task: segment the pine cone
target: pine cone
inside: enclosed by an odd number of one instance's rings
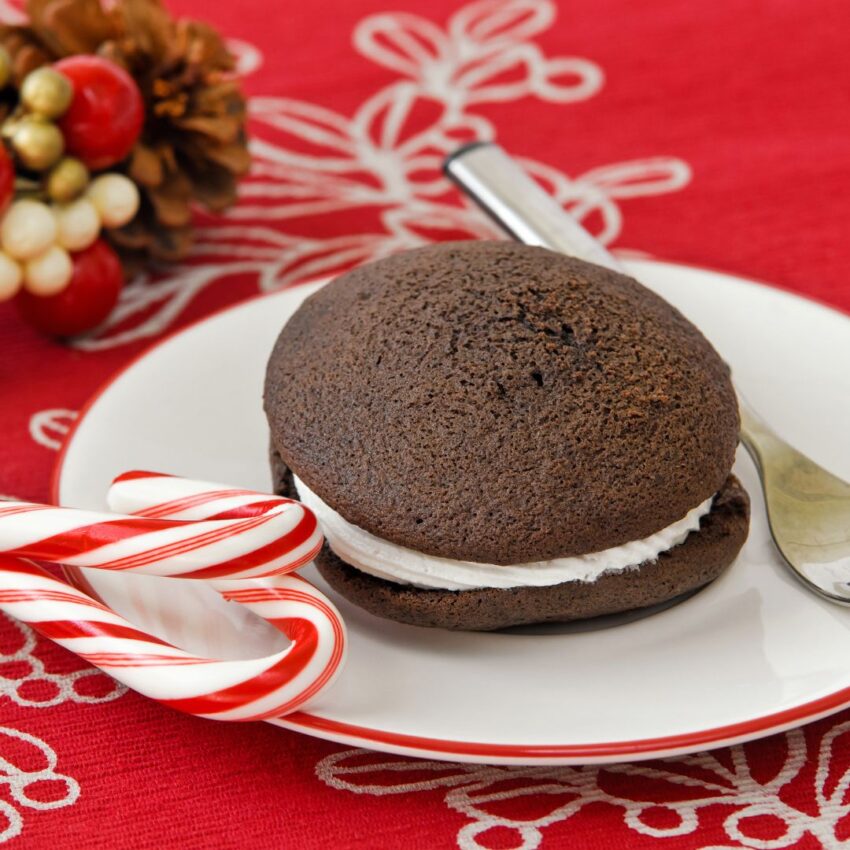
[[[191,207],[194,201],[217,213],[235,202],[237,178],[246,173],[250,164],[245,131],[245,101],[232,75],[234,61],[218,33],[204,23],[172,19],[158,0],[121,0],[105,9],[99,0],[28,0],[28,26],[0,26],[0,41],[12,55],[15,78],[19,82],[33,68],[76,53],[97,53],[124,67],[135,78],[146,104],[146,120],[140,139],[127,161],[115,169],[126,172],[139,186],[143,201],[138,215],[128,226],[109,234],[127,260],[151,258],[172,261],[184,258],[192,242]]]

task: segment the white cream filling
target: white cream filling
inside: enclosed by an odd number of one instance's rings
[[[418,587],[454,590],[550,586],[570,581],[592,582],[605,573],[621,571],[657,559],[658,555],[682,543],[689,533],[698,529],[702,518],[711,510],[713,496],[690,511],[682,519],[644,539],[589,554],[513,565],[498,565],[458,560],[424,554],[382,539],[347,521],[314,493],[299,478],[293,477],[299,499],[314,512],[330,547],[343,561],[370,575],[396,583]]]

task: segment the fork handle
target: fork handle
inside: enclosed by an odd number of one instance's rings
[[[549,195],[498,145],[492,142],[476,142],[460,148],[447,158],[444,164],[445,174],[508,234],[521,243],[546,248],[582,259],[621,272],[626,271],[616,258],[592,236]]]

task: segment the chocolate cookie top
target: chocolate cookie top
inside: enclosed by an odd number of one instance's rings
[[[378,536],[422,552],[455,559],[508,564],[589,553],[643,538],[673,523],[720,489],[733,463],[739,414],[727,367],[701,333],[672,306],[630,278],[547,250],[505,242],[466,242],[430,246],[371,263],[343,275],[306,300],[284,328],[274,348],[266,375],[265,402],[273,443],[285,464],[344,518]]]

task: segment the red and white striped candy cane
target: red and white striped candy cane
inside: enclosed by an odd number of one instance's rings
[[[249,491],[218,487],[221,509],[194,516],[188,504],[185,510],[160,510],[149,516],[124,516],[19,502],[0,502],[0,553],[53,563],[171,577],[201,579],[266,577],[290,572],[310,562],[322,546],[322,536],[313,513],[298,502]],[[150,477],[169,484],[172,489],[209,490],[211,485],[147,473],[138,479],[142,488]]]
[[[112,510],[132,515],[198,521],[235,518],[268,508],[270,497],[250,490],[236,489],[213,483],[194,480],[148,471],[131,471],[117,477],[108,491],[107,501]],[[232,583],[219,582],[219,586],[226,598],[233,598],[239,601],[250,599],[256,603],[265,591],[259,588],[227,592]],[[345,636],[343,622],[329,601],[329,606],[339,620],[339,632],[344,642]]]
[[[289,499],[247,490],[150,471],[131,471],[119,475],[113,482],[107,494],[107,503],[111,511],[121,514],[173,520],[192,521],[235,519],[262,514],[280,504],[301,505]]]
[[[225,662],[192,655],[136,628],[114,611],[25,560],[0,554],[0,607],[135,690],[173,708],[199,716],[225,720],[258,720],[293,712],[326,688],[341,669],[348,644],[343,621],[330,601],[304,579],[289,575],[208,582],[226,599],[245,605],[291,639],[290,647],[269,657]],[[191,578],[240,577],[292,570],[311,559],[322,543],[312,513],[293,501],[258,493],[150,473],[130,473],[118,479],[111,494],[115,503],[123,487],[134,517],[99,514],[20,503],[0,503],[0,541],[12,542],[14,553],[69,564]],[[152,501],[149,495],[153,484],[161,495]],[[220,545],[229,537],[236,538],[228,545]],[[142,516],[147,508],[154,516]]]
[[[297,575],[211,583],[226,599],[245,605],[288,637],[292,643],[286,649],[264,658],[222,661],[192,655],[136,628],[114,611],[27,561],[0,554],[0,608],[142,694],[171,707],[198,716],[231,721],[260,720],[293,712],[328,686],[339,672],[347,650],[344,626],[336,609],[318,590]]]

